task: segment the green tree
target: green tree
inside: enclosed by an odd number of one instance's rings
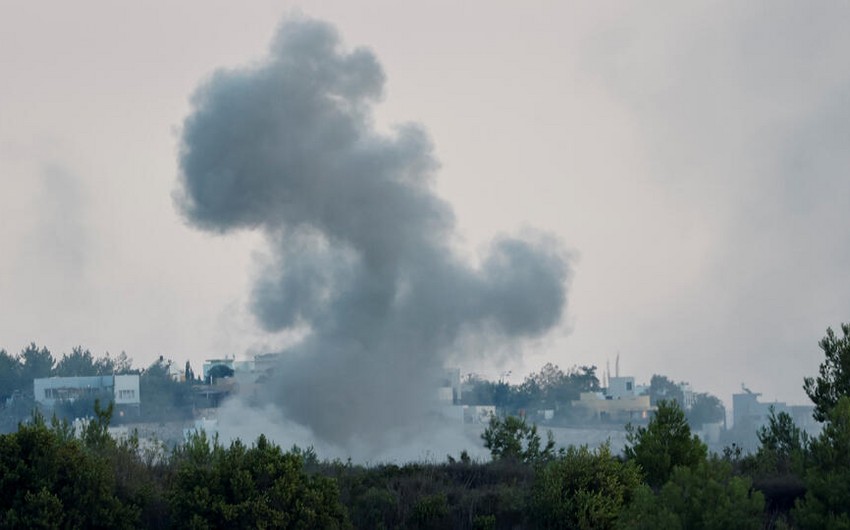
[[[661,401],[674,401],[678,403],[680,407],[684,405],[684,396],[682,390],[676,383],[665,376],[654,373],[650,381],[650,386],[648,390],[651,405],[655,406]]]
[[[753,491],[751,482],[747,478],[732,476],[731,464],[715,458],[702,461],[694,467],[675,467],[670,478],[656,495],[646,485],[639,489],[632,504],[627,508],[619,520],[620,528],[632,530],[679,529],[686,530],[757,530],[763,528],[764,498],[761,493]]]
[[[170,374],[171,363],[161,357],[140,374],[140,397],[143,417],[159,420],[184,419],[191,417],[192,413],[192,391],[191,387],[174,380]]]
[[[519,385],[512,388],[509,397],[509,402],[505,408],[510,411],[522,414],[532,407],[540,403],[544,396],[543,392],[537,380],[529,376]]]
[[[541,528],[562,528],[601,529],[614,528],[622,509],[630,502],[635,490],[640,484],[640,472],[633,462],[622,462],[611,454],[610,448],[607,444],[593,452],[585,446],[568,448],[564,454],[549,462],[538,471],[532,491],[531,512],[535,523]]]
[[[580,392],[593,392],[601,390],[600,382],[596,374],[597,367],[593,365],[591,366],[580,366],[572,368],[568,375],[572,385]]]
[[[423,496],[413,506],[408,521],[409,527],[423,530],[428,529],[439,530],[448,526],[447,516],[449,515],[448,501],[445,492],[438,492],[434,494]]]
[[[90,351],[82,348],[82,346],[73,347],[71,354],[63,354],[62,358],[56,365],[54,372],[55,375],[61,377],[69,377],[92,376],[97,375],[94,359]]]
[[[707,423],[713,423],[723,421],[725,417],[725,409],[720,399],[713,395],[706,393],[700,393],[695,396],[693,404],[686,414],[689,423],[693,428],[698,429]]]
[[[535,463],[544,461],[553,457],[555,444],[552,432],[548,431],[546,445],[541,448],[542,441],[535,424],[528,424],[525,420],[512,416],[501,419],[493,416],[481,437],[484,441],[485,448],[489,449],[493,460],[515,460],[527,463]]]
[[[31,392],[34,379],[50,377],[52,372],[55,361],[50,351],[43,347],[39,349],[34,342],[22,350],[20,357],[22,364],[22,384],[26,386],[27,390]]]
[[[208,373],[209,383],[213,383],[216,380],[226,378],[233,377],[234,373],[234,369],[222,364],[218,364],[209,369]]]
[[[348,526],[347,515],[339,500],[339,493],[334,480],[317,475],[309,476],[303,472],[301,458],[293,453],[284,453],[262,435],[250,449],[237,440],[225,449],[216,439],[211,441],[202,433],[177,449],[174,455],[176,473],[168,494],[174,525],[180,528],[304,528],[344,528]]]
[[[834,406],[828,410],[823,432],[810,443],[809,463],[805,478],[807,490],[803,501],[798,501],[792,514],[800,528],[823,529],[850,529],[850,397],[842,396]]]
[[[17,432],[0,436],[0,528],[134,528],[136,524],[136,512],[122,504],[114,493],[113,475],[105,461],[86,449],[82,443],[65,430],[49,429],[41,416],[36,415],[31,423],[20,425]]]
[[[20,362],[19,358],[13,356],[7,353],[6,350],[0,350],[0,408],[2,408],[8,398],[13,394],[15,390],[23,390],[22,377],[22,373],[23,367]]]
[[[644,472],[647,483],[654,488],[658,488],[668,480],[674,468],[678,466],[693,467],[706,459],[707,448],[696,435],[692,435],[684,414],[676,402],[660,401],[656,412],[646,427],[628,425],[627,442],[624,452],[625,456],[636,463]]]
[[[474,405],[505,406],[499,402],[499,398],[505,397],[498,395],[497,387],[501,384],[484,379],[475,374],[471,374],[464,380],[464,390],[462,394],[462,403],[465,405]],[[509,386],[505,383],[501,383],[509,393],[510,390]]]
[[[802,480],[804,467],[807,459],[809,442],[807,434],[796,426],[791,416],[785,412],[776,413],[771,406],[768,423],[757,430],[757,435],[760,445],[755,454],[740,460],[742,469],[768,488],[765,492],[771,500],[775,496],[784,497],[783,504],[788,505],[792,504],[795,496],[802,495],[805,491]]]
[[[124,375],[132,372],[132,361],[123,350],[121,353],[114,357],[110,356],[109,352],[106,352],[104,356],[97,358],[94,362],[94,367],[96,375]]]
[[[818,421],[825,421],[829,416],[829,411],[837,404],[841,397],[850,395],[850,324],[841,323],[841,329],[844,337],[838,337],[831,328],[827,329],[826,335],[819,343],[819,347],[824,351],[825,359],[819,369],[819,374],[816,378],[808,377],[804,378],[804,390],[815,405],[814,417]]]
[[[803,449],[807,439],[805,434],[794,422],[792,417],[786,412],[780,412],[776,414],[774,407],[770,405],[770,412],[768,418],[768,424],[759,428],[757,434],[759,440],[761,445],[760,449],[773,452],[779,455],[788,457],[794,452]]]
[[[190,384],[194,381],[195,377],[189,361],[187,360],[185,364],[184,373],[184,381]]]
[[[564,373],[558,366],[548,362],[538,373],[528,376],[539,390],[541,400],[550,405],[563,404],[579,399],[581,392],[596,391],[600,389],[599,382],[595,374],[596,366],[588,366],[574,367]]]

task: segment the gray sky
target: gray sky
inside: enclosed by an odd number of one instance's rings
[[[5,0],[0,1],[0,302],[0,346],[15,351],[34,340],[58,354],[80,343],[98,354],[125,350],[140,365],[161,355],[198,364],[207,357],[273,348],[289,338],[260,332],[248,310],[253,281],[269,251],[259,234],[247,232],[217,236],[190,228],[174,207],[179,132],[194,89],[216,68],[248,64],[263,57],[282,17],[296,10],[336,25],[348,47],[365,46],[374,51],[386,74],[385,100],[375,108],[379,127],[415,120],[427,128],[442,166],[436,176],[437,193],[453,207],[462,239],[453,244],[475,259],[493,237],[536,229],[557,235],[575,257],[564,324],[505,365],[462,366],[492,375],[505,368],[522,375],[549,360],[563,366],[613,361],[619,351],[621,371],[645,380],[659,372],[728,398],[743,383],[771,398],[803,403],[802,376],[814,374],[822,356],[816,344],[827,326],[850,320],[850,37],[850,6],[838,3],[586,3],[540,2],[520,10],[514,2],[253,2],[58,3],[49,8]]]

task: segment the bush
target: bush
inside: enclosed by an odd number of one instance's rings
[[[589,528],[598,529],[613,528],[623,507],[629,502],[640,483],[640,472],[632,462],[623,463],[611,455],[609,446],[604,445],[594,452],[585,447],[578,448],[570,447],[562,456],[540,468],[534,485],[532,497],[532,517],[540,528]]]
[[[811,464],[806,473],[805,480],[807,492],[804,498],[799,501],[792,512],[793,517],[801,528],[846,529],[850,528],[850,397],[844,395],[828,413],[828,420],[822,433],[810,443],[810,456]]]
[[[292,453],[284,453],[262,435],[251,449],[237,440],[227,448],[202,434],[193,438],[175,452],[177,471],[168,495],[176,527],[208,528],[343,528],[348,526],[347,515],[339,500],[339,494],[335,481],[321,476],[307,476],[302,470],[302,458]]]
[[[541,439],[536,425],[526,423],[525,419],[521,419],[513,416],[508,416],[504,420],[493,416],[481,437],[484,441],[485,448],[489,449],[494,460],[504,459],[521,461],[527,463],[537,463],[550,459],[554,454],[555,443],[551,431],[548,433],[546,445],[541,449]]]
[[[0,436],[0,528],[132,528],[136,526],[137,512],[126,506],[116,497],[112,471],[105,460],[86,448],[81,441],[71,436],[68,428],[56,429],[48,428],[41,416],[35,416],[30,424],[21,424],[17,432]]]
[[[627,458],[634,461],[643,471],[646,481],[652,488],[658,488],[668,480],[676,466],[694,467],[705,460],[707,455],[707,448],[696,435],[692,435],[684,413],[675,402],[660,401],[656,412],[646,427],[634,427],[629,424],[627,437],[628,443],[624,451]]]
[[[753,491],[749,479],[733,476],[730,463],[716,459],[701,462],[695,467],[675,467],[670,479],[656,495],[644,485],[637,494],[634,503],[624,512],[620,522],[620,528],[632,530],[669,529],[720,530],[757,530],[763,527],[764,499],[761,493]]]

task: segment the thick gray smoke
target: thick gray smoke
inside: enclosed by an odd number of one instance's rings
[[[259,278],[253,292],[253,311],[267,331],[308,328],[306,338],[286,353],[269,384],[270,395],[289,419],[306,426],[321,439],[341,446],[356,440],[379,444],[391,428],[420,423],[435,393],[436,375],[461,338],[486,333],[507,343],[543,334],[559,321],[565,305],[568,264],[554,245],[511,238],[498,239],[480,266],[469,266],[453,254],[448,243],[455,233],[452,208],[433,193],[432,176],[437,166],[430,141],[421,127],[409,124],[397,127],[392,135],[380,134],[373,126],[371,107],[382,95],[385,75],[373,54],[366,49],[341,50],[337,31],[326,23],[301,19],[285,23],[275,38],[268,59],[243,69],[216,72],[194,95],[192,114],[185,120],[180,161],[182,171],[178,201],[186,217],[199,228],[221,232],[245,229],[263,230],[274,249],[274,259]],[[482,178],[482,200],[486,200],[486,179]]]

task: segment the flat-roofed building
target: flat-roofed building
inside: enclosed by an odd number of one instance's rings
[[[62,402],[88,398],[96,398],[109,395],[117,406],[138,408],[140,402],[139,375],[135,374],[127,375],[113,375],[91,376],[39,378],[33,381],[34,400],[45,407],[52,408]]]

